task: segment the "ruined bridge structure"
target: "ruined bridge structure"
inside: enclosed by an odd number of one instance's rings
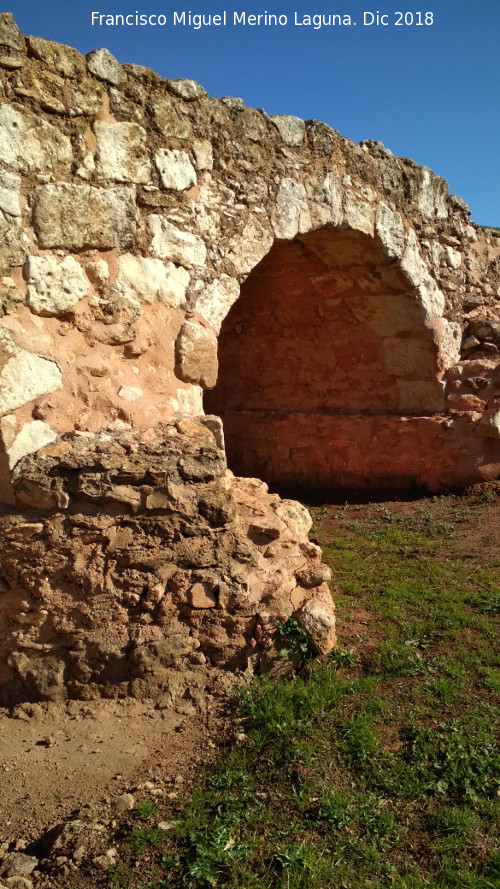
[[[264,669],[272,662],[275,621],[294,614],[317,651],[326,653],[335,642],[333,606],[320,550],[306,539],[311,520],[302,505],[267,492],[287,486],[405,489],[415,483],[436,491],[498,477],[500,469],[500,233],[471,224],[467,207],[429,169],[393,155],[378,142],[353,143],[322,123],[256,111],[235,98],[213,99],[191,79],[165,80],[147,68],[121,64],[104,48],[83,56],[71,48],[20,34],[10,14],[0,16],[0,538],[0,702],[122,695],[155,695],[188,701],[227,674]]]

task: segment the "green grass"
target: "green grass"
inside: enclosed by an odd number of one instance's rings
[[[130,816],[129,835],[110,839],[120,843],[121,864],[110,873],[107,885],[116,889],[183,889],[212,886],[231,889],[500,889],[499,827],[500,761],[498,748],[500,675],[497,640],[500,561],[486,561],[459,546],[457,530],[488,522],[489,500],[463,504],[456,498],[435,498],[403,514],[369,507],[345,509],[325,507],[314,511],[315,531],[343,594],[337,605],[342,616],[363,608],[378,644],[355,650],[342,644],[323,665],[310,659],[300,630],[292,620],[280,626],[281,645],[302,668],[294,680],[258,678],[237,693],[233,706],[247,733],[246,745],[229,749],[202,777],[189,798],[170,802],[164,812],[142,802]],[[154,827],[163,817],[176,820],[176,827],[164,835]]]

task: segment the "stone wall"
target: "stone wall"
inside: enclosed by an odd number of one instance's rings
[[[269,494],[264,483],[235,477],[226,468],[220,417],[224,425],[230,469],[274,483],[338,487],[427,485],[433,490],[497,477],[500,471],[500,232],[471,225],[466,204],[448,193],[444,179],[373,142],[354,144],[324,124],[250,109],[235,97],[213,98],[192,80],[164,80],[148,68],[121,64],[104,48],[87,54],[35,37],[22,37],[9,13],[0,16],[0,524],[0,682],[2,701],[102,694],[170,694],[178,677],[214,668],[249,670],[269,660],[275,621],[292,614],[301,621],[315,650],[326,653],[334,641],[333,608],[319,551],[307,542],[308,517],[302,506]]]
[[[322,123],[248,109],[236,98],[212,99],[193,80],[165,80],[146,68],[119,64],[104,48],[82,56],[74,49],[20,34],[10,16],[1,17],[0,124],[0,306],[0,417],[2,497],[13,503],[10,474],[18,459],[68,432],[155,426],[179,412],[197,416],[203,412],[203,393],[217,382],[217,339],[221,328],[221,382],[207,403],[234,428],[234,412],[248,410],[249,390],[258,419],[256,430],[243,417],[230,442],[230,459],[242,438],[259,439],[266,450],[276,450],[274,411],[307,413],[313,430],[319,416],[387,416],[447,415],[458,444],[457,482],[497,476],[500,462],[491,441],[498,442],[499,234],[470,224],[464,202],[448,194],[445,181],[406,158],[396,158],[378,142],[352,143]],[[250,290],[265,287],[266,328],[237,332],[249,298],[241,283]],[[281,357],[280,382],[262,385],[260,355]],[[435,464],[418,472],[419,481],[440,488],[454,479]],[[293,454],[303,439],[278,442],[284,456],[277,475],[293,475]],[[289,282],[278,270],[289,249],[301,265],[301,281]],[[414,421],[415,433],[406,473],[408,479],[420,438]],[[329,481],[336,482],[338,459],[333,458]],[[275,378],[278,370],[268,359],[264,372]],[[251,469],[253,444],[243,462]],[[464,422],[471,433],[462,442]],[[273,414],[267,430],[262,417]],[[357,480],[366,479],[360,465]]]
[[[266,485],[256,479],[240,479],[227,472],[224,454],[215,442],[210,418],[201,424],[185,419],[150,430],[103,434],[71,434],[19,461],[14,471],[14,486],[19,508],[0,511],[0,706],[26,700],[134,696],[162,697],[166,704],[210,689],[211,682],[225,670],[231,684],[240,676],[267,669],[274,661],[276,622],[293,614],[304,628],[315,652],[327,654],[335,642],[334,607],[328,585],[330,571],[321,561],[321,550],[307,539],[312,519],[303,505],[268,494]]]

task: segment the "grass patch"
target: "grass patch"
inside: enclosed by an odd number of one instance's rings
[[[191,889],[214,886],[224,889],[490,889],[500,888],[499,817],[500,780],[498,695],[500,687],[497,639],[500,562],[479,555],[462,541],[487,522],[496,504],[485,497],[462,502],[457,498],[439,498],[393,507],[324,507],[314,510],[315,534],[343,592],[338,609],[352,619],[344,621],[345,633],[364,614],[367,644],[342,643],[324,665],[310,660],[306,641],[296,622],[289,620],[277,627],[282,647],[297,665],[300,674],[291,680],[260,678],[239,691],[233,704],[248,736],[245,746],[228,749],[216,765],[207,770],[188,799],[166,803],[167,809],[136,808],[129,833],[120,846],[121,861],[107,884],[118,889]],[[177,826],[165,835],[155,827],[160,816],[175,820]]]

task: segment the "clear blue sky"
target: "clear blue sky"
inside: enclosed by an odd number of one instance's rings
[[[405,0],[340,0],[303,2],[239,0],[214,0],[213,4],[167,0],[12,0],[8,6],[22,31],[77,47],[83,53],[105,45],[121,62],[142,63],[168,78],[187,77],[197,80],[213,96],[234,95],[270,114],[284,113],[321,120],[355,141],[368,138],[382,141],[394,154],[408,156],[448,179],[450,190],[468,202],[474,222],[500,227],[500,0]],[[91,26],[91,13],[126,14],[166,15],[167,26]],[[173,12],[220,13],[227,10],[227,27],[192,28],[173,25]],[[233,27],[233,12],[261,13],[286,14],[289,23],[283,27]],[[296,11],[299,22],[307,14],[349,14],[356,25],[316,29],[294,23]],[[416,14],[433,12],[434,25],[396,26],[396,10]],[[388,14],[389,26],[363,25],[364,13],[377,11]]]

